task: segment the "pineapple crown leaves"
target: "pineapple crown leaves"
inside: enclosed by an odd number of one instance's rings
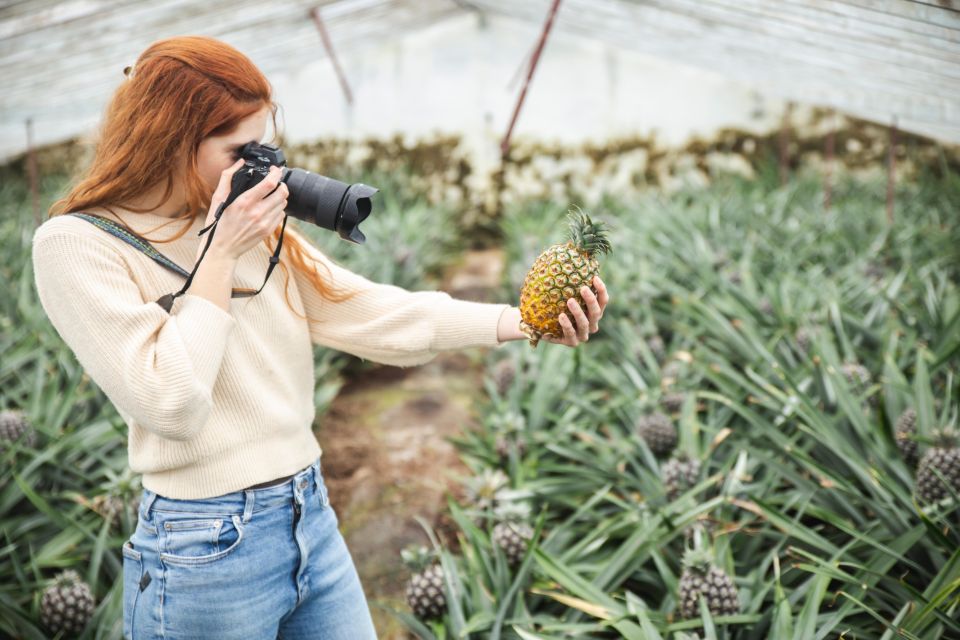
[[[568,238],[573,245],[582,251],[592,256],[599,252],[610,253],[612,249],[607,237],[607,225],[602,222],[593,222],[589,216],[574,204],[575,212],[572,208],[568,213],[569,227]]]
[[[416,573],[425,569],[436,561],[438,556],[437,552],[423,545],[411,545],[401,550],[401,557],[403,564]]]
[[[932,446],[943,448],[953,448],[960,447],[960,431],[951,426],[947,426],[935,431],[931,439]]]
[[[522,414],[514,410],[508,410],[503,412],[492,414],[489,418],[489,424],[495,431],[503,433],[516,433],[525,431],[526,427],[526,419]]]
[[[704,539],[707,535],[703,523],[696,523],[692,525],[692,547],[687,547],[684,552],[682,562],[683,566],[692,571],[703,573],[707,573],[714,564],[714,553],[711,547]]]

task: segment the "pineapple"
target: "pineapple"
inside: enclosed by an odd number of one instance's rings
[[[676,429],[669,417],[659,411],[640,417],[636,425],[636,431],[644,440],[652,452],[657,455],[667,455],[676,447],[678,438]]]
[[[896,445],[905,461],[911,469],[915,469],[919,460],[919,451],[918,442],[914,439],[916,434],[916,424],[917,416],[914,408],[909,408],[901,414],[896,423],[895,434]]]
[[[683,560],[684,568],[678,585],[680,616],[685,619],[700,618],[699,601],[702,595],[706,600],[708,609],[713,616],[734,615],[740,612],[739,595],[735,583],[727,573],[713,564],[712,553],[706,549],[691,549],[686,552]]]
[[[135,522],[137,516],[140,500],[138,496],[131,500],[124,500],[124,498],[112,492],[108,492],[94,496],[90,501],[83,497],[76,498],[77,500],[94,511],[101,516],[104,520],[108,520],[112,526],[122,527],[123,523],[123,513],[125,509],[132,511]]]
[[[859,396],[865,393],[871,381],[871,375],[869,370],[865,367],[857,362],[847,362],[841,365],[841,372],[846,380],[852,391]],[[875,406],[877,402],[876,396],[872,396],[867,400],[871,406]]]
[[[500,459],[508,459],[511,450],[515,449],[521,458],[526,452],[527,444],[524,434],[526,427],[526,421],[523,415],[517,411],[509,410],[502,413],[492,415],[489,421],[490,426],[495,434],[495,449]]]
[[[493,367],[491,376],[493,380],[498,393],[502,396],[506,394],[516,378],[516,367],[512,359],[507,358],[499,361]]]
[[[916,493],[922,502],[929,503],[937,502],[956,493],[960,493],[960,433],[951,428],[946,428],[937,432],[934,437],[934,445],[926,451],[920,460],[916,480]],[[937,472],[944,478],[938,477]]]
[[[65,570],[55,576],[53,582],[42,594],[40,607],[42,624],[54,634],[62,632],[68,637],[78,636],[83,632],[94,612],[95,600],[89,585],[82,581],[78,573],[72,570]]]
[[[662,337],[658,334],[651,335],[653,336],[648,337],[646,341],[647,345],[657,362],[662,362],[666,356],[666,346]]]
[[[416,617],[421,620],[426,620],[440,618],[446,612],[447,606],[445,591],[444,574],[440,564],[434,561],[434,555],[422,546],[416,549],[405,549],[401,551],[401,556],[405,564],[414,571],[405,588],[405,594],[407,602]]]
[[[664,410],[672,414],[680,412],[682,409],[683,404],[685,400],[685,394],[678,392],[672,392],[664,395],[661,399],[660,403]]]
[[[687,457],[684,453],[665,462],[660,469],[668,500],[674,500],[697,483],[700,472],[701,466],[700,460]]]
[[[811,329],[804,327],[799,327],[794,334],[794,339],[800,351],[804,354],[809,355],[812,346],[813,338],[813,333]]]
[[[527,446],[526,439],[521,435],[512,435],[501,434],[496,437],[495,444],[495,449],[499,458],[504,461],[509,458],[511,450],[516,450],[518,457],[522,457],[526,454]]]
[[[492,541],[503,550],[510,566],[518,564],[526,553],[528,541],[533,537],[533,528],[525,522],[503,521],[495,525],[492,532]]]
[[[596,253],[609,253],[611,248],[606,236],[605,224],[601,222],[594,223],[588,215],[578,210],[569,214],[569,242],[553,245],[539,255],[526,275],[520,295],[521,324],[520,329],[529,339],[531,347],[535,348],[541,338],[547,335],[562,337],[564,332],[557,317],[566,312],[571,319],[567,301],[573,297],[583,308],[584,304],[580,291],[582,286],[588,286],[596,293],[592,283],[595,276],[599,274],[599,264]]]
[[[30,447],[34,447],[36,443],[36,433],[32,425],[21,410],[5,410],[0,413],[0,454],[4,451],[7,444],[20,440],[21,446]]]

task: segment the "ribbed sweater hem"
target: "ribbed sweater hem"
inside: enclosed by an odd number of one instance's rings
[[[142,485],[160,496],[177,499],[201,499],[214,497],[237,491],[249,486],[295,473],[315,461],[323,453],[311,429],[306,428],[290,437],[281,438],[271,433],[270,438],[247,443],[235,449],[193,462],[189,466],[154,472],[142,472]]]

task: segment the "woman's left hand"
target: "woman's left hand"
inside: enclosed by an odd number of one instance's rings
[[[596,333],[600,330],[598,324],[609,301],[609,296],[605,286],[599,276],[594,276],[593,284],[597,291],[597,296],[588,286],[584,285],[580,292],[587,306],[586,314],[575,298],[570,298],[567,302],[568,312],[562,313],[559,319],[560,325],[564,332],[564,336],[560,338],[547,333],[541,339],[552,343],[575,347],[582,342],[587,342],[590,334]],[[575,320],[576,326],[571,319],[570,315]]]

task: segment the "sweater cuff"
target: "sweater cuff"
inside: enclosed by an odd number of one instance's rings
[[[175,315],[180,333],[197,378],[207,384],[211,389],[220,369],[229,334],[237,323],[236,319],[229,313],[211,301],[196,295],[187,293],[182,296],[182,303]]]
[[[437,324],[432,351],[444,351],[475,347],[495,347],[500,345],[497,336],[499,321],[504,311],[510,308],[510,304],[493,304],[451,299],[437,309]]]

